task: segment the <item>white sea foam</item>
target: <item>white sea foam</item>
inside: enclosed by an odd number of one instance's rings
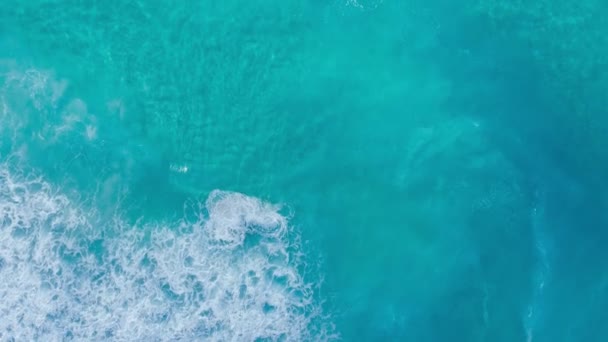
[[[534,341],[534,334],[542,317],[542,309],[544,298],[545,288],[550,278],[551,269],[550,264],[550,253],[551,245],[545,231],[545,194],[541,191],[537,191],[534,206],[531,212],[531,225],[533,236],[535,240],[535,247],[537,259],[533,282],[532,295],[527,307],[527,311],[523,317],[524,325],[528,342]]]
[[[28,167],[28,154],[16,151],[32,144],[65,144],[59,137],[78,134],[90,139],[96,138],[95,119],[87,111],[85,102],[78,100],[66,101],[61,109],[56,103],[65,87],[65,82],[55,82],[49,73],[31,70],[26,72],[3,74],[0,132],[10,137],[0,149],[0,340],[31,341],[87,340],[144,341],[206,340],[213,341],[273,341],[330,340],[333,329],[321,312],[320,303],[315,298],[313,288],[318,284],[305,281],[300,271],[304,265],[293,242],[295,234],[277,206],[237,193],[221,191],[212,192],[205,203],[196,203],[194,212],[177,221],[128,224],[118,213],[110,221],[96,214],[95,202],[82,193],[77,203],[72,193],[51,184]]]
[[[0,75],[0,80],[4,81],[0,89],[0,101],[2,105],[2,112],[0,118],[2,126],[0,130],[10,130],[13,135],[20,133],[26,128],[32,131],[32,135],[26,138],[42,144],[47,144],[57,143],[59,139],[74,132],[89,140],[95,140],[97,132],[97,124],[95,120],[95,116],[88,112],[86,103],[81,99],[76,98],[66,99],[63,95],[68,85],[67,81],[63,79],[56,79],[52,71],[29,69],[24,71],[18,71],[12,70]],[[17,136],[13,136],[13,143],[17,143]],[[64,102],[60,105],[60,99]],[[9,133],[4,131],[3,135]]]
[[[346,0],[345,5],[363,10],[377,9],[376,8],[378,7],[385,1],[381,0],[372,0],[368,1],[362,0]]]
[[[117,216],[112,222],[100,223],[39,177],[29,179],[10,171],[6,164],[0,170],[0,313],[0,339],[33,340],[60,340],[71,337],[78,340],[97,340],[107,338],[126,341],[184,340],[201,339],[221,341],[287,340],[327,339],[327,335],[310,336],[313,322],[320,317],[320,307],[313,299],[312,284],[305,282],[297,270],[298,264],[290,259],[287,221],[278,211],[278,207],[238,193],[215,191],[210,195],[197,220],[129,226]],[[244,243],[248,235],[260,240],[250,244]]]

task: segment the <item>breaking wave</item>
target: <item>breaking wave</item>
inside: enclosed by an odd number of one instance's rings
[[[306,265],[298,244],[299,238],[278,206],[235,192],[213,190],[205,201],[186,202],[182,219],[151,220],[144,217],[133,224],[122,215],[120,205],[109,216],[96,200],[100,192],[83,193],[83,189],[52,181],[43,168],[53,163],[50,159],[59,156],[66,160],[88,152],[92,157],[81,162],[91,169],[97,168],[93,161],[102,155],[111,162],[112,153],[101,154],[102,147],[89,148],[98,137],[97,129],[103,119],[88,112],[84,100],[62,98],[66,82],[53,80],[52,74],[36,70],[3,73],[0,115],[0,258],[0,340],[72,340],[161,341],[172,340],[263,341],[330,340],[334,329],[321,311],[321,303],[315,293],[318,282],[308,282],[303,275]],[[98,174],[109,179],[127,171],[119,165],[111,172]],[[81,178],[89,183],[112,185],[102,178]],[[59,173],[74,172],[75,164],[59,168]],[[82,153],[72,150],[74,146],[91,149]],[[132,158],[126,165],[139,162]]]

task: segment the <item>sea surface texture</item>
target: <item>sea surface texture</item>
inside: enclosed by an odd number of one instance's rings
[[[608,342],[608,4],[605,0],[220,0],[1,0],[0,5],[0,341],[307,341]]]

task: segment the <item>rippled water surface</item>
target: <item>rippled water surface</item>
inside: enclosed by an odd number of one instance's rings
[[[0,8],[0,340],[237,341],[608,341],[608,191],[608,139],[608,7],[600,0],[567,1],[421,0],[237,1],[32,1],[4,0]]]

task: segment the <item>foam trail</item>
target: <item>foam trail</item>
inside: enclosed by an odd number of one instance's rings
[[[549,241],[544,231],[545,209],[545,194],[541,192],[537,191],[535,195],[535,204],[531,212],[531,224],[535,243],[537,258],[537,264],[533,283],[534,285],[532,297],[527,309],[527,312],[524,317],[524,327],[526,331],[526,342],[534,342],[534,332],[538,325],[541,317],[541,309],[546,285],[549,280],[550,275],[549,246]]]

